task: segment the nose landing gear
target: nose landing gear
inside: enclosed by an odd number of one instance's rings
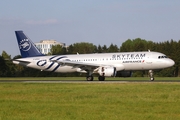
[[[149,70],[149,73],[150,81],[154,81],[154,79],[153,70]]]

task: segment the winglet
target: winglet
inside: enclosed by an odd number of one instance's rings
[[[29,38],[25,35],[23,31],[15,31],[16,36],[20,52],[21,52],[21,56],[24,58],[29,57],[44,56],[37,48],[34,43],[29,39],[31,38]]]

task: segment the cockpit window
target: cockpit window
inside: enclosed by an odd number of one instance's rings
[[[169,58],[166,56],[158,56],[158,59]]]

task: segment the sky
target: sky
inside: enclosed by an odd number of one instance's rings
[[[122,43],[129,39],[134,39],[139,38],[156,42],[162,42],[167,41],[172,39],[176,41],[180,41],[180,0],[50,0],[1,0],[0,5],[0,52],[5,51],[12,57],[20,54],[17,43],[16,37],[14,31],[19,30],[23,30],[33,42],[38,42],[42,40],[51,39],[57,40],[59,42],[66,43],[66,45],[69,45],[80,42],[87,42],[92,43],[95,45],[105,45],[116,44],[119,48]]]

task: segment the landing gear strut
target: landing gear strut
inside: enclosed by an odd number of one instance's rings
[[[152,70],[149,70],[149,76],[151,81],[154,81],[154,77],[153,72]]]
[[[94,77],[93,78],[92,72],[88,72],[86,79],[88,81],[93,81]]]

